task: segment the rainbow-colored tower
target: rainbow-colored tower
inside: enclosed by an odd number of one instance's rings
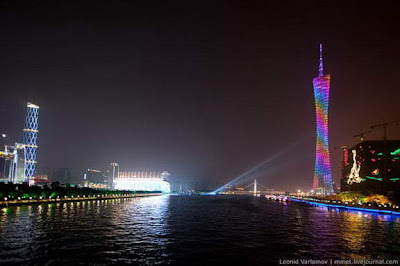
[[[322,43],[320,45],[319,76],[313,79],[314,93],[316,109],[316,125],[317,131],[315,168],[313,184],[313,188],[316,193],[325,195],[334,193],[331,170],[328,136],[328,112],[329,102],[330,80],[330,75],[323,75]]]

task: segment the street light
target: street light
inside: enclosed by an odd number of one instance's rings
[[[6,143],[7,134],[3,133],[1,133],[0,144],[2,146],[6,144],[5,141]]]
[[[5,133],[1,133],[0,142],[0,149],[2,149],[7,150],[7,146],[9,139],[8,135]]]

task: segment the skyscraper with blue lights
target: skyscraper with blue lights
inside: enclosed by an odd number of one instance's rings
[[[323,75],[322,43],[320,45],[319,74],[313,81],[314,93],[316,109],[316,153],[314,177],[313,184],[313,188],[316,193],[325,195],[334,193],[331,170],[328,136],[328,111],[329,103],[330,81],[330,75]]]
[[[27,104],[27,111],[24,129],[23,130],[23,143],[25,147],[25,181],[32,183],[35,175],[37,160],[37,151],[38,147],[37,143],[38,139],[38,132],[39,106],[38,106],[29,102]]]

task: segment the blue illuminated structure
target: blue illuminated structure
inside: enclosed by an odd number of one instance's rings
[[[333,193],[333,185],[331,171],[330,157],[328,139],[328,112],[329,102],[330,80],[330,75],[324,75],[323,71],[322,48],[322,44],[320,44],[319,76],[313,79],[314,93],[316,109],[316,125],[317,129],[316,152],[315,167],[313,185],[314,191],[318,194],[328,195]]]
[[[35,175],[37,160],[37,151],[38,147],[37,143],[38,139],[38,132],[39,106],[38,106],[29,102],[27,104],[27,111],[24,129],[23,130],[23,142],[25,149],[25,181],[32,183]]]
[[[332,204],[317,202],[312,201],[308,200],[304,200],[292,198],[290,198],[290,201],[299,202],[322,207],[349,210],[378,213],[382,214],[399,215],[400,215],[400,212],[389,210],[375,209],[369,208],[365,208],[349,206],[336,204]]]

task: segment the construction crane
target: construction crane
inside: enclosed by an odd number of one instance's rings
[[[345,156],[346,157],[345,153],[347,149],[348,145],[341,145],[343,146],[338,147],[340,146],[335,146],[334,149],[339,149],[339,148],[341,149],[343,153],[343,157],[342,162],[344,166],[345,158],[346,160]],[[358,136],[357,134],[356,136]]]
[[[369,127],[374,130],[377,129],[383,128],[384,130],[384,141],[388,140],[387,139],[387,127],[390,125],[396,124],[397,125],[400,121],[400,120],[396,120],[389,122],[376,125]]]
[[[370,131],[366,131],[353,136],[354,137],[360,137],[360,141],[363,141],[364,139],[364,134],[366,134],[372,132],[372,130],[368,130]]]
[[[383,187],[387,187],[388,184],[387,179],[387,159],[388,155],[387,148],[387,127],[391,125],[396,124],[396,125],[400,123],[400,120],[395,120],[390,122],[374,125],[370,127],[370,130],[363,132],[353,136],[354,137],[360,137],[361,142],[362,141],[364,140],[364,135],[372,132],[375,130],[383,128],[383,138],[384,142],[383,155]]]
[[[383,185],[385,189],[388,185],[387,174],[387,159],[388,155],[387,146],[387,127],[391,125],[396,124],[397,125],[400,121],[400,120],[396,120],[389,122],[375,125],[370,127],[373,130],[383,128],[384,133],[383,137],[384,141],[383,162],[384,162],[383,169]]]
[[[390,125],[396,124],[396,126],[399,122],[400,124],[400,120],[395,120],[390,122],[374,125],[370,127],[371,130],[366,131],[353,136],[354,137],[360,137],[360,140],[363,141],[364,139],[364,135],[372,132],[377,129],[383,128],[384,130],[384,139],[386,142],[387,138],[387,127]]]

